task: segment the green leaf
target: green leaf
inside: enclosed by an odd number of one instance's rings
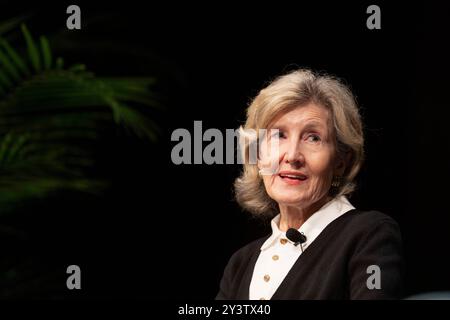
[[[148,118],[144,117],[141,113],[127,106],[117,102],[111,99],[110,103],[113,109],[114,113],[114,118],[117,124],[121,124],[130,129],[137,135],[142,138],[146,138],[155,141],[157,137],[157,131],[158,133],[157,125],[153,121]]]
[[[40,72],[41,70],[41,61],[40,57],[39,52],[33,39],[26,25],[22,24],[21,27],[27,46],[27,49],[30,60],[33,67],[36,72]]]
[[[41,36],[40,39],[41,48],[44,65],[44,67],[47,71],[48,70],[51,68],[52,62],[52,56],[51,51],[47,38],[43,36]]]
[[[30,72],[27,66],[24,61],[17,53],[9,44],[6,40],[0,38],[0,47],[2,47],[9,57],[11,61],[13,61],[16,66],[24,75],[29,76]]]
[[[6,55],[1,49],[0,51],[0,65],[3,66],[6,71],[11,77],[11,78],[17,82],[22,78],[19,75],[19,73],[14,64],[10,62],[10,61]],[[1,70],[0,68],[0,72],[2,72]]]
[[[27,19],[32,15],[29,14],[26,14],[11,18],[8,20],[4,21],[0,23],[0,35],[4,34],[14,29],[21,23]]]

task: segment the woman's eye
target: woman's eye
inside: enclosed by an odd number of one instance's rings
[[[285,136],[283,132],[279,130],[276,130],[278,131],[274,133],[273,132],[272,137],[277,138],[284,138]]]
[[[320,136],[319,136],[315,134],[311,134],[307,136],[307,141],[313,143],[317,143],[321,141],[321,140]]]

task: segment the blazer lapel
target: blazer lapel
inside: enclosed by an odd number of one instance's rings
[[[351,209],[336,219],[329,223],[321,233],[317,237],[305,251],[300,255],[283,280],[277,289],[272,296],[271,300],[283,299],[282,295],[296,278],[299,276],[302,271],[302,261],[307,260],[310,255],[310,252],[322,249],[318,246],[324,246],[322,239],[327,236],[327,231],[334,225],[340,221],[351,213],[357,212],[357,209]]]

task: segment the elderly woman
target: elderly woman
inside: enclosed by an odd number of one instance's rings
[[[355,189],[354,180],[361,166],[364,156],[362,123],[354,97],[348,88],[336,78],[314,73],[309,70],[298,70],[278,78],[260,92],[248,108],[245,129],[266,129],[277,134],[268,134],[258,142],[260,146],[257,163],[251,164],[245,161],[243,174],[235,182],[236,199],[243,208],[260,217],[272,217],[271,223],[272,233],[245,246],[234,253],[224,271],[217,299],[395,299],[401,297],[402,281],[402,271],[401,238],[398,226],[391,217],[376,211],[362,211],[355,208],[346,197]],[[271,172],[262,170],[274,153],[267,151],[267,141],[274,139],[278,145],[276,157],[277,168]]]

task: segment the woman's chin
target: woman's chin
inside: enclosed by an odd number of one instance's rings
[[[299,194],[298,192],[294,194],[286,193],[276,195],[273,197],[276,202],[280,205],[297,206],[298,206],[308,201],[307,197],[304,196],[304,194]]]

